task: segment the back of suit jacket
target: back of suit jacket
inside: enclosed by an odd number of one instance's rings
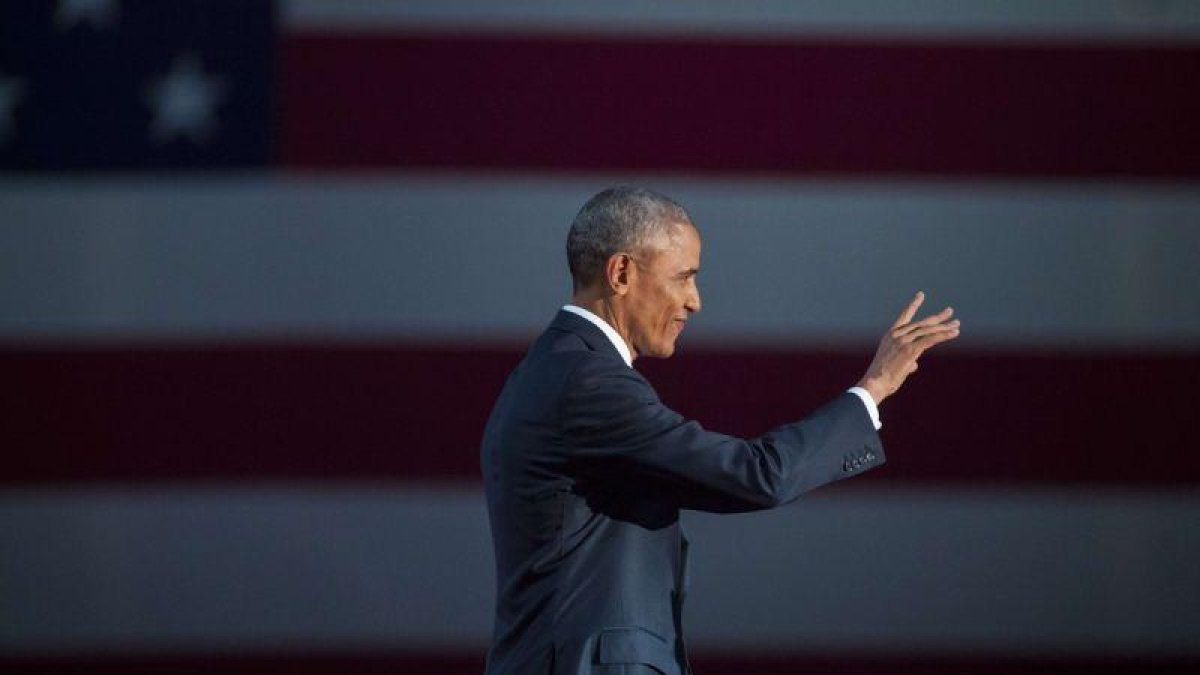
[[[494,635],[487,666],[488,674],[576,674],[598,672],[659,672],[672,675],[688,671],[680,615],[687,588],[687,543],[679,524],[680,508],[733,513],[786,504],[814,487],[868,470],[885,462],[880,440],[861,401],[851,394],[841,395],[800,422],[783,425],[756,439],[742,439],[711,432],[664,406],[648,382],[626,363],[602,331],[580,316],[561,310],[506,381],[485,428],[481,456],[497,570],[497,596]]]

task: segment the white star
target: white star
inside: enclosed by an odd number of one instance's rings
[[[112,27],[119,15],[119,7],[116,0],[60,0],[53,19],[56,30],[65,31],[85,22],[96,30]]]
[[[221,77],[205,74],[201,60],[194,54],[185,54],[175,58],[167,75],[149,85],[146,90],[147,102],[153,114],[148,130],[149,138],[157,144],[162,144],[177,138],[186,138],[198,145],[206,143],[213,135],[215,128],[215,111],[227,88]]]
[[[24,86],[20,81],[0,75],[0,145],[4,145],[13,133],[15,126],[15,118],[14,113],[16,107],[23,97],[24,93]]]

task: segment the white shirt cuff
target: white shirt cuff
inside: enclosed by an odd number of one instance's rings
[[[882,426],[879,415],[878,407],[872,396],[864,388],[855,386],[849,389],[848,392],[857,396],[862,400],[870,417],[875,429],[879,430]]]

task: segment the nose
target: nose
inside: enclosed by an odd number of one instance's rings
[[[690,291],[684,305],[686,310],[690,313],[695,313],[701,311],[701,304],[700,293],[697,285],[693,281],[691,285]]]

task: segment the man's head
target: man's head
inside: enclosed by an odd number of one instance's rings
[[[635,356],[669,357],[689,315],[700,310],[701,304],[695,277],[699,270],[700,236],[685,209],[667,197],[646,189],[629,187],[615,187],[600,192],[586,203],[574,220],[567,239],[567,254],[577,304],[597,310],[621,334]]]

